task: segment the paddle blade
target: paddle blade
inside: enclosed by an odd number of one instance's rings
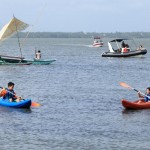
[[[42,106],[40,104],[36,102],[32,102],[31,105],[33,107],[37,107]]]
[[[118,83],[123,87],[130,89],[134,89],[131,87],[127,84],[123,82]]]

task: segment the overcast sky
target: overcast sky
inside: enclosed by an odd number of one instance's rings
[[[64,32],[77,32],[81,31],[86,32],[132,32],[141,31],[150,32],[150,0],[0,0],[0,27],[6,24],[11,18],[13,14],[18,18],[27,23],[34,26],[31,31],[36,31],[57,32],[57,31]]]

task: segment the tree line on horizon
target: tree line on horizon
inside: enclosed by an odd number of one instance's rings
[[[150,32],[116,32],[106,33],[100,32],[102,33],[94,32],[30,32],[28,36],[28,38],[95,38],[93,37],[98,36],[102,38],[150,38]],[[22,38],[26,37],[27,33],[28,32],[20,32],[19,35],[20,38]],[[14,37],[16,37],[15,35]]]

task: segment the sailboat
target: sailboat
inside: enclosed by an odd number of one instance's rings
[[[4,65],[2,64],[9,65],[28,65],[32,64],[41,65],[46,65],[50,64],[55,61],[57,60],[35,60],[37,59],[30,60],[26,60],[22,55],[21,43],[20,42],[19,35],[18,33],[21,31],[25,30],[25,29],[30,26],[26,23],[18,19],[14,16],[13,17],[8,24],[5,25],[0,32],[0,42],[4,42],[2,41],[6,40],[14,35],[16,35],[17,33],[18,44],[19,46],[20,53],[20,57],[9,56],[1,55],[0,56],[0,65]]]
[[[29,25],[20,20],[13,16],[13,17],[9,22],[8,24],[7,24],[1,29],[0,34],[0,42],[2,42],[6,40],[16,34],[17,34],[18,41],[20,53],[20,57],[10,56],[4,55],[0,55],[0,65],[4,65],[2,64],[9,65],[29,65],[32,63],[26,62],[23,61],[24,57],[22,57],[22,53],[21,46],[19,38],[18,32],[25,30]]]

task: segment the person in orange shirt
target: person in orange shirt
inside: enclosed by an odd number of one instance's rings
[[[15,95],[17,94],[14,92],[14,85],[16,85],[12,82],[9,82],[8,84],[8,88],[5,89],[4,87],[0,92],[0,97],[3,97],[4,100],[9,100],[11,102],[19,102],[21,99],[21,97]]]

